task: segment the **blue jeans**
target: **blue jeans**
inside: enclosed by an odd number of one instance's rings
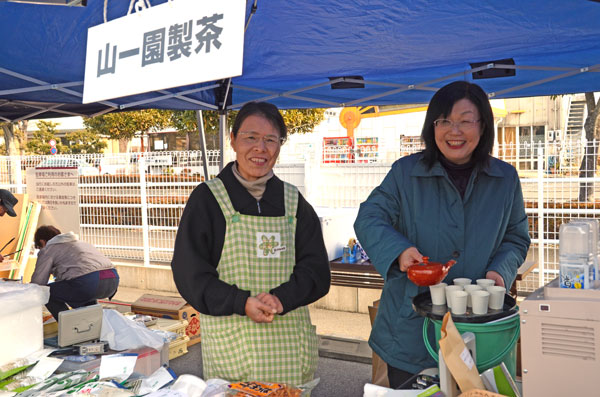
[[[116,269],[110,269],[93,272],[73,279],[56,282],[48,284],[50,288],[50,295],[49,302],[45,305],[57,322],[58,320],[58,313],[70,308],[76,308],[93,305],[97,303],[97,299],[109,298],[110,299],[114,296],[117,290],[119,282],[119,277]]]

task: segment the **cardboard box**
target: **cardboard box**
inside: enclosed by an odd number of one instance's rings
[[[199,313],[193,308],[181,297],[153,295],[149,294],[144,294],[131,305],[131,309],[134,313],[150,315],[161,318],[166,318],[180,320],[187,320],[188,324],[186,328],[186,334],[190,339],[187,345],[188,346],[201,342],[201,335]]]
[[[51,313],[46,310],[42,310],[43,327],[43,331],[44,339],[56,336],[58,335],[58,324],[54,318]]]

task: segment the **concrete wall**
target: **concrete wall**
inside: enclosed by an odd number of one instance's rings
[[[329,293],[313,304],[316,308],[351,312],[368,313],[368,307],[376,300],[380,299],[381,294],[381,290],[377,289],[336,286],[331,286]]]
[[[137,265],[119,264],[117,262],[116,267],[120,277],[120,285],[125,287],[155,291],[172,292],[178,294],[173,278],[170,266],[153,266],[145,267]]]
[[[174,296],[178,294],[173,278],[170,266],[153,266],[145,267],[137,265],[119,264],[117,262],[116,266],[120,277],[120,285],[124,287],[133,288],[151,291],[172,292]],[[313,304],[316,308],[351,312],[368,313],[368,307],[376,300],[380,298],[381,290],[377,289],[358,288],[352,287],[331,286],[330,291],[327,295]]]

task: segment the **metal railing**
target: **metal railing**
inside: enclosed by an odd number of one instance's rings
[[[81,160],[96,170],[81,170],[79,181],[79,209],[81,238],[97,246],[111,259],[141,262],[145,264],[168,264],[172,256],[174,241],[180,218],[186,202],[193,189],[204,180],[201,153],[197,151],[182,152],[160,152],[104,155],[73,155],[60,157]],[[530,291],[556,277],[558,270],[558,227],[571,218],[586,217],[600,218],[600,177],[595,169],[583,174],[572,164],[581,164],[582,156],[568,159],[569,167],[562,166],[569,153],[585,153],[585,147],[572,150],[557,144],[535,145],[532,150],[507,144],[497,148],[498,157],[514,165],[518,169],[522,185],[532,240],[529,258],[538,262],[539,268],[522,281],[519,290]],[[282,179],[294,184],[314,207],[357,207],[383,179],[392,166],[390,162],[355,163],[323,163],[321,152],[304,154],[304,162],[288,163],[281,158],[274,172]],[[56,156],[19,156],[13,157],[0,157],[0,186],[17,192],[27,192],[26,170]],[[219,152],[208,152],[209,179],[218,174]],[[402,156],[423,150],[420,144],[402,147]],[[594,141],[588,148],[588,153],[599,148]],[[585,188],[588,197],[580,202],[580,193]]]

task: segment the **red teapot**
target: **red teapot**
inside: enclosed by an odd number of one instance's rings
[[[450,268],[457,262],[454,260],[450,260],[445,264],[433,262],[429,262],[429,257],[423,257],[423,263],[412,265],[407,269],[407,276],[413,283],[419,286],[428,286],[440,283],[445,278]]]

